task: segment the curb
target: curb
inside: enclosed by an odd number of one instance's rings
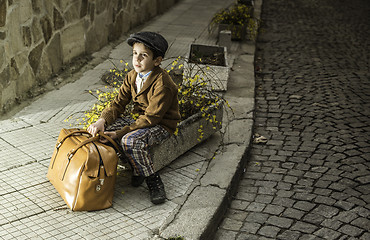
[[[214,239],[215,234],[232,199],[237,190],[239,181],[244,173],[249,154],[249,148],[252,137],[254,104],[254,84],[255,80],[254,75],[254,60],[256,47],[254,43],[240,43],[238,54],[235,58],[229,78],[229,84],[234,85],[230,87],[225,96],[231,106],[235,111],[235,115],[233,119],[228,119],[227,114],[224,118],[223,136],[219,133],[214,137],[221,138],[225,145],[221,144],[216,155],[209,161],[206,168],[201,173],[196,185],[192,189],[183,204],[167,219],[167,223],[162,225],[154,239],[167,239],[181,233],[182,237],[187,240],[210,240]],[[256,0],[255,5],[254,16],[260,20],[262,0]],[[238,66],[241,61],[243,63]]]
[[[230,88],[225,96],[228,101],[235,112],[233,119],[227,119],[231,117],[224,113],[224,122],[223,133],[216,133],[210,141],[217,139],[222,142],[218,147],[217,152],[201,171],[198,177],[194,182],[186,199],[180,207],[173,212],[171,217],[168,218],[166,223],[161,226],[158,237],[165,239],[175,236],[180,233],[186,240],[197,239],[212,239],[237,189],[238,183],[243,173],[246,164],[250,140],[252,135],[254,103],[254,90],[248,94],[245,90],[240,92],[240,85],[236,88]],[[253,54],[242,54],[237,57],[233,66],[234,70],[230,75],[230,83],[245,75],[245,69],[251,69],[249,75],[253,74],[254,70],[253,64],[254,54],[254,47]],[[237,66],[243,56],[249,58],[249,62]],[[252,46],[244,43],[241,47],[242,51]],[[251,81],[254,89],[254,76],[248,81]],[[250,83],[241,88],[250,88]],[[238,95],[245,95],[248,97],[242,97]]]

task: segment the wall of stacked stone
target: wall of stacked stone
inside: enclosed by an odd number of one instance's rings
[[[110,41],[118,39],[121,35],[136,26],[163,12],[179,0],[0,0],[0,113],[6,112],[16,102],[21,102],[36,88],[40,88],[55,74],[61,71],[62,67],[79,57],[90,54],[98,50]]]

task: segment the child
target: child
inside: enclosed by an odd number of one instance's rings
[[[168,47],[167,41],[159,34],[152,32],[142,32],[130,35],[126,43],[133,47],[133,57],[132,62],[134,69],[127,74],[120,89],[117,97],[111,103],[109,107],[102,112],[100,119],[93,124],[89,126],[87,130],[95,136],[100,130],[120,143],[133,169],[133,175],[131,179],[132,186],[139,187],[145,179],[148,186],[151,200],[154,204],[159,204],[164,202],[166,198],[164,186],[158,173],[154,172],[153,165],[149,150],[150,146],[160,143],[174,132],[180,119],[180,117],[177,94],[178,90],[176,85],[172,80],[167,71],[162,69],[160,66]],[[120,118],[126,106],[132,99],[134,106],[133,113],[140,115],[136,120],[126,118]]]

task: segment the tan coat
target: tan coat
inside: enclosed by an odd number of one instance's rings
[[[137,73],[133,70],[129,72],[125,78],[118,95],[115,100],[111,102],[110,106],[103,111],[101,117],[106,120],[106,124],[109,125],[113,123],[124,111],[127,104],[132,100],[134,103],[134,109],[133,113],[139,113],[139,117],[133,124],[126,126],[120,130],[116,131],[118,139],[122,138],[125,134],[134,130],[154,126],[159,124],[165,128],[168,132],[173,133],[176,129],[178,122],[180,122],[180,115],[177,95],[178,91],[177,87],[167,72],[159,67],[155,67],[145,82],[140,92],[136,94],[136,84],[135,84]]]

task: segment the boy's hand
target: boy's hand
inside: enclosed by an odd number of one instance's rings
[[[113,140],[117,138],[116,132],[112,131],[108,131],[110,132],[104,132],[104,134],[113,139]],[[107,141],[104,137],[100,137],[100,142],[105,143],[109,142],[108,141],[108,139]]]
[[[90,125],[87,129],[88,132],[94,136],[96,136],[99,131],[104,132],[105,128],[104,129],[105,121],[105,120],[101,118],[99,119],[95,122],[96,123]]]

